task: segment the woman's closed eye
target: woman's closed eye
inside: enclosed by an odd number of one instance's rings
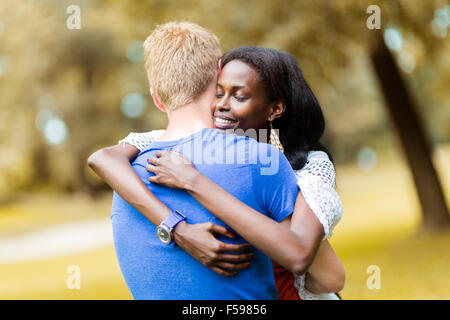
[[[243,102],[247,100],[249,98],[245,97],[242,97],[234,96],[234,99],[239,102]]]

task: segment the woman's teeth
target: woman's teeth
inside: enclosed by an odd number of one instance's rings
[[[231,124],[237,121],[233,121],[220,118],[215,118],[215,122],[223,124]]]

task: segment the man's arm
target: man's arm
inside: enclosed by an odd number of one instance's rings
[[[155,225],[159,224],[172,214],[171,210],[152,193],[133,169],[130,163],[135,159],[139,152],[137,148],[129,144],[122,144],[98,150],[88,158],[88,165],[112,188],[125,200],[139,211]],[[174,239],[177,244],[205,266],[219,274],[228,276],[235,275],[238,271],[249,267],[248,262],[254,255],[243,252],[249,248],[248,244],[233,245],[222,242],[216,239],[214,234],[221,234],[228,237],[235,237],[226,228],[212,223],[197,224],[193,225],[183,221],[174,228]],[[240,254],[225,254],[225,252],[232,252]]]

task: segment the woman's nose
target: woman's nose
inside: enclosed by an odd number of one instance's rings
[[[224,95],[223,97],[219,98],[218,99],[216,103],[216,109],[219,111],[229,111],[230,109],[229,103],[229,99]]]

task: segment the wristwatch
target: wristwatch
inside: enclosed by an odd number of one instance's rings
[[[156,233],[160,241],[164,243],[165,244],[169,244],[172,242],[173,238],[172,232],[176,225],[181,222],[181,221],[186,220],[186,216],[185,216],[180,212],[176,209],[172,214],[163,221],[156,229]]]

